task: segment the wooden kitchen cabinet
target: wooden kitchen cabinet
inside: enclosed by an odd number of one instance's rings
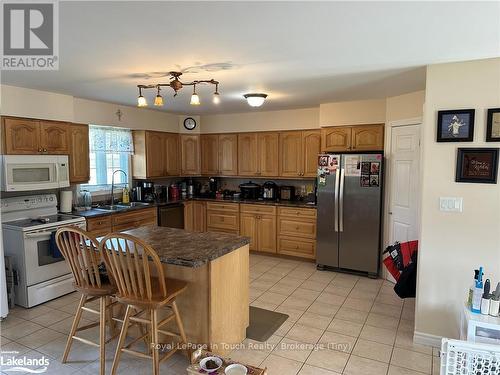
[[[118,213],[111,215],[111,219],[112,227],[113,232],[117,232],[124,231],[149,225],[157,225],[157,207],[150,207],[152,208],[147,208]]]
[[[65,155],[69,154],[69,145],[68,128],[68,124],[64,122],[48,121],[40,121],[40,147],[42,148],[42,152],[50,154],[61,154]]]
[[[218,173],[222,176],[234,176],[238,174],[238,138],[237,134],[220,134],[218,137],[218,163],[219,169]]]
[[[376,124],[374,125],[343,126],[323,128],[321,131],[321,150],[327,152],[363,151],[379,151],[383,150],[384,144],[384,124]]]
[[[87,124],[69,124],[69,175],[70,183],[87,183],[90,179],[89,141],[89,129]]]
[[[206,207],[206,227],[208,232],[221,232],[226,233],[239,234],[240,216],[238,203],[229,203],[207,202]]]
[[[251,241],[250,250],[260,251],[270,253],[276,253],[276,206],[270,206],[246,204],[240,204],[240,235],[250,237]]]
[[[188,201],[184,203],[184,230],[192,232],[206,232],[206,203],[202,201]]]
[[[238,136],[238,174],[241,176],[257,176],[259,171],[258,169],[259,165],[258,148],[258,138],[256,133],[239,133]]]
[[[280,137],[279,155],[280,165],[279,175],[283,177],[315,177],[317,173],[317,157],[321,150],[321,137],[319,129],[309,131],[299,131],[281,132]]]
[[[5,154],[37,154],[43,151],[42,150],[39,145],[39,121],[28,119],[24,119],[4,118],[3,123],[4,127],[3,131],[4,137],[4,150]]]
[[[330,127],[321,129],[321,148],[323,152],[339,152],[350,151],[351,147],[352,129],[350,126],[340,126],[336,127]]]
[[[112,228],[111,215],[103,216],[88,218],[86,220],[87,227],[87,231],[91,233],[93,236],[97,237],[104,236],[112,232]]]
[[[384,124],[379,124],[377,125],[368,125],[358,126],[352,127],[352,143],[351,141],[353,151],[379,151],[383,150],[384,144]]]
[[[201,162],[201,174],[211,176],[219,174],[219,136],[216,134],[205,134],[200,136]]]
[[[134,146],[134,153],[132,156],[132,165],[133,177],[138,179],[155,178],[180,175],[180,159],[179,134],[154,131],[139,131],[132,131]]]
[[[69,145],[68,124],[65,122],[40,120],[17,118],[4,118],[3,123],[4,139],[4,143],[3,147],[5,154],[26,154],[30,155],[39,154],[69,154]]]
[[[258,176],[262,176],[271,177],[279,175],[279,133],[275,132],[262,132],[258,134]]]
[[[277,253],[281,254],[313,259],[315,258],[316,250],[316,217],[317,213],[316,209],[310,208],[302,208],[278,207],[278,219],[277,230],[278,234],[277,247]]]
[[[200,139],[199,135],[184,134],[180,135],[181,151],[181,175],[201,175],[200,160]]]

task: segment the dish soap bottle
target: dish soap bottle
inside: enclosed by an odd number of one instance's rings
[[[122,203],[128,203],[130,202],[129,191],[127,187],[126,186],[123,188],[122,195]]]
[[[483,275],[483,267],[480,267],[477,280],[476,279],[475,287],[473,293],[471,311],[474,313],[480,313],[481,311],[481,303],[483,292],[483,283],[482,279]]]

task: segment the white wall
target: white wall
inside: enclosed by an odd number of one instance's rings
[[[457,147],[500,147],[500,143],[485,143],[486,108],[500,107],[500,58],[494,59],[428,66],[424,110],[422,163],[423,189],[422,196],[421,237],[418,268],[418,281],[416,311],[416,338],[421,334],[458,338],[460,314],[469,287],[472,283],[474,269],[484,265],[487,277],[491,278],[494,286],[500,279],[500,184],[471,184],[454,182]],[[436,143],[437,110],[473,107],[476,111],[474,143]],[[439,211],[439,197],[464,197],[464,208],[462,213],[447,213]]]
[[[312,108],[274,111],[266,111],[213,115],[205,115],[201,116],[202,125],[201,132],[206,133],[260,131],[282,130],[303,129],[313,129],[319,127],[319,107]]]
[[[368,100],[326,103],[320,105],[320,115],[319,122],[320,126],[360,125],[365,124],[384,123],[386,114],[386,99],[377,99],[373,100]]]
[[[386,125],[392,121],[398,121],[418,118],[423,116],[423,108],[425,97],[425,92],[424,90],[386,98],[386,113],[385,117]]]

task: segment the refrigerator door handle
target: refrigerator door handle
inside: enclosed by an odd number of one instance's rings
[[[339,212],[338,208],[339,202],[339,187],[340,169],[337,169],[336,172],[335,181],[334,202],[334,228],[335,232],[338,232],[339,224]]]
[[[345,171],[343,167],[340,172],[341,175],[340,178],[339,207],[339,232],[343,232],[343,225],[344,197],[344,189],[345,175]]]

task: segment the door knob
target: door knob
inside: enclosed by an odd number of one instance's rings
[[[392,215],[394,213],[391,211],[389,211],[389,215]]]

